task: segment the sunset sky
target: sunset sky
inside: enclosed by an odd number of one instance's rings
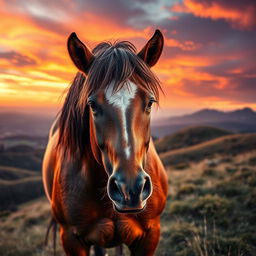
[[[165,47],[161,59],[153,69],[161,80],[165,96],[161,96],[159,115],[173,115],[191,112],[203,108],[214,108],[224,110],[230,110],[247,106],[256,110],[256,0],[185,0],[181,1],[161,0],[142,0],[138,1],[118,0],[95,0],[91,1],[81,0],[0,0],[0,110],[49,112],[54,113],[60,107],[63,100],[63,91],[67,88],[77,71],[69,58],[66,47],[66,40],[70,33],[75,31],[81,40],[92,48],[98,43],[104,40],[126,39],[134,43],[139,50],[153,34],[155,29],[159,28],[165,36]]]

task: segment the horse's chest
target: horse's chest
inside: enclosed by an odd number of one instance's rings
[[[117,218],[113,219],[109,218],[102,218],[95,221],[88,230],[80,230],[83,234],[82,236],[85,242],[91,244],[98,244],[105,247],[109,247],[117,245],[121,243],[129,244],[136,239],[143,235],[143,229],[138,222],[132,219],[128,218]]]

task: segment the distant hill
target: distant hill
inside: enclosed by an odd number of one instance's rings
[[[160,154],[160,156],[165,166],[178,164],[181,163],[185,163],[191,161],[199,161],[205,158],[211,157],[217,155],[234,155],[254,150],[256,149],[256,133],[252,133],[250,134],[240,134],[228,135],[195,145],[184,148],[173,150]]]
[[[177,131],[185,127],[191,126],[206,125],[229,130],[235,132],[256,132],[256,112],[249,108],[241,109],[229,112],[225,112],[212,109],[204,109],[191,114],[171,118],[163,120],[163,124],[159,125],[155,124],[152,124],[152,135],[157,137],[161,137]]]
[[[0,212],[3,210],[15,210],[18,204],[23,203],[41,196],[44,194],[42,180],[41,176],[41,172],[37,172],[23,169],[5,166],[0,166]]]
[[[34,114],[16,113],[9,113],[5,112],[7,113],[0,113],[0,138],[2,138],[8,136],[17,135],[22,134],[20,135],[39,136],[46,136],[48,133],[50,126],[54,119],[54,117],[52,116],[38,115]]]
[[[205,126],[193,126],[195,127],[190,127],[182,129],[179,131],[170,135],[164,137],[155,141],[155,145],[158,152],[161,153],[166,152],[170,150],[182,148],[190,146],[204,142],[213,139],[223,136],[231,134],[231,132],[229,131],[217,128]]]
[[[36,136],[23,135],[19,134],[20,135],[15,135],[0,137],[0,145],[3,145],[4,149],[5,148],[15,147],[20,145],[27,146],[34,148],[45,148],[46,145],[48,140],[48,135]]]
[[[0,211],[2,210],[15,208],[17,204],[23,203],[41,196],[44,194],[43,189],[42,178],[39,176],[33,176],[25,178],[24,178],[12,181],[0,180]]]
[[[32,171],[22,169],[18,168],[16,168],[5,166],[0,166],[0,181],[3,180],[7,181],[11,181],[16,180],[33,176],[36,176],[40,174],[40,173]]]
[[[41,171],[42,161],[44,150],[43,148],[34,148],[30,146],[20,144],[22,145],[17,145],[12,147],[6,148],[2,148],[0,151],[0,165],[2,166],[15,167],[29,170],[34,171]]]
[[[246,122],[250,123],[252,122],[256,122],[256,112],[249,108],[244,108],[242,109],[241,109],[229,112],[225,112],[212,109],[204,109],[191,114],[178,117],[173,117],[168,120],[174,124],[188,123],[197,122]]]

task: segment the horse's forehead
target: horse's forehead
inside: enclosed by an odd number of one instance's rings
[[[121,134],[126,146],[125,145],[124,151],[127,159],[130,157],[131,153],[131,148],[129,144],[129,137],[127,123],[127,118],[126,114],[129,107],[133,99],[135,98],[138,87],[133,83],[129,81],[124,84],[121,88],[116,91],[114,91],[114,85],[112,82],[105,91],[105,96],[106,100],[109,104],[113,106],[120,111],[119,114],[120,119],[122,124]]]
[[[136,93],[138,89],[137,85],[132,82],[128,81],[130,82],[126,82],[121,88],[116,91],[114,91],[114,83],[111,83],[105,91],[105,97],[108,103],[114,106],[122,109],[126,109],[129,105],[132,99],[134,99],[136,95]]]

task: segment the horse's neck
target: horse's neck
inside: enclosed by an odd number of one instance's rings
[[[107,182],[107,174],[102,164],[97,160],[96,160],[94,155],[91,151],[91,154],[88,154],[86,158],[85,158],[83,162],[84,166],[85,175],[89,178],[93,185],[98,186],[106,185],[107,184],[103,184]]]
[[[107,183],[107,175],[104,168],[102,163],[100,150],[97,145],[93,131],[90,121],[90,117],[89,113],[87,113],[86,126],[88,127],[86,140],[85,145],[85,154],[82,158],[81,161],[83,165],[83,172],[84,170],[86,176],[93,185],[98,186],[96,185],[101,185],[105,179]]]
[[[75,191],[76,193],[80,192],[84,194],[85,192],[89,195],[91,190],[100,189],[106,187],[107,183],[107,175],[103,167],[97,162],[92,153],[88,150],[82,158],[78,157],[70,158],[63,159],[63,160],[60,166],[59,173],[56,177],[60,182],[65,189],[63,191],[64,195],[66,194],[70,195]]]

